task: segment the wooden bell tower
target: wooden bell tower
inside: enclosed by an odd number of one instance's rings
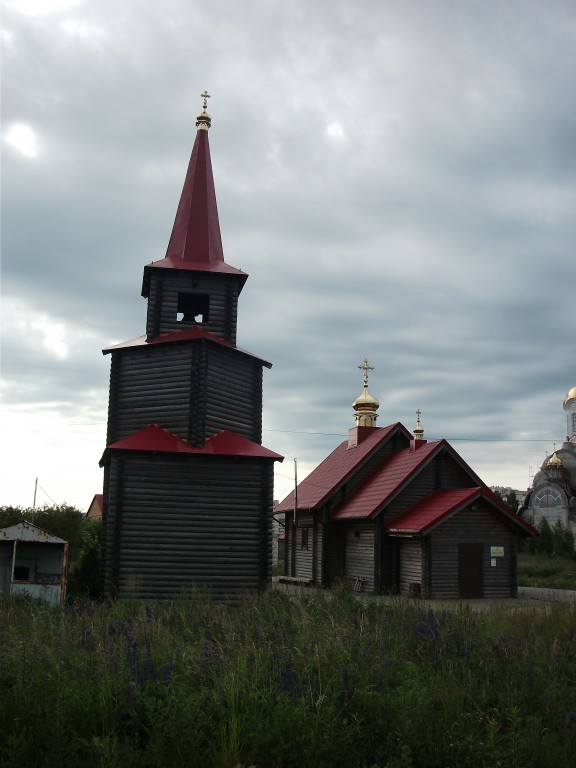
[[[263,588],[271,577],[271,526],[274,462],[283,458],[262,446],[262,371],[268,362],[236,346],[238,298],[248,275],[224,261],[208,139],[211,119],[206,110],[208,94],[203,93],[203,109],[197,120],[197,133],[166,255],[163,259],[144,266],[142,294],[147,300],[146,335],[104,350],[112,359],[111,366],[107,446],[101,462],[105,469],[102,549],[104,594],[168,599],[202,586],[223,600]]]

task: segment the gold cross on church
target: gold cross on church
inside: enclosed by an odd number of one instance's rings
[[[207,106],[207,99],[210,98],[210,94],[205,90],[201,95],[201,98],[203,98],[203,109],[206,110]]]
[[[374,370],[374,367],[369,364],[367,359],[365,359],[363,364],[362,364],[357,367],[363,371],[364,387],[367,388],[368,384],[368,372]]]

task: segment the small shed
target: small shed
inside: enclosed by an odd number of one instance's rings
[[[26,521],[17,524],[0,529],[0,592],[7,595],[26,595],[44,600],[52,604],[58,605],[64,602],[66,588],[68,553],[68,542],[45,531]]]

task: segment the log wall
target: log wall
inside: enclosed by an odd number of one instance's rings
[[[362,586],[361,591],[370,592],[374,591],[374,523],[370,521],[358,521],[351,524],[346,524],[344,556],[344,578],[351,580],[362,579]]]
[[[271,578],[271,531],[273,472],[273,461],[263,459],[137,454],[112,451],[109,469],[108,495],[103,533],[103,575],[106,595],[152,599],[172,598],[198,587],[209,589],[218,599],[230,599],[265,587]]]
[[[419,584],[422,590],[423,572],[423,547],[421,538],[413,538],[400,540],[400,544],[399,555],[400,559],[399,568],[399,590],[400,594],[409,595],[411,584]]]
[[[492,513],[479,505],[477,509],[465,509],[445,521],[429,535],[429,584],[426,597],[434,598],[455,599],[459,597],[458,543],[483,543],[484,598],[515,597],[517,592],[516,575],[516,535]],[[504,552],[502,557],[491,558],[491,547],[502,547]],[[493,558],[497,564],[490,564]]]
[[[108,445],[132,434],[151,423],[157,423],[186,440],[193,446],[201,447],[207,438],[223,429],[229,429],[257,443],[261,443],[262,427],[262,362],[248,354],[203,340],[196,340],[171,344],[124,348],[112,353],[107,441]]]

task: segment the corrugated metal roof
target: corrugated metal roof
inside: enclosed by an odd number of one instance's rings
[[[330,494],[338,487],[366,460],[369,455],[386,441],[396,432],[400,430],[409,438],[410,434],[399,422],[382,428],[365,428],[371,430],[358,445],[352,448],[348,448],[348,441],[343,442],[317,467],[298,485],[298,509],[312,509],[321,505]],[[275,512],[288,511],[293,509],[294,503],[294,490],[275,508]]]
[[[189,446],[185,440],[156,424],[151,424],[132,435],[108,446],[105,453],[110,450],[152,451],[157,452],[212,455],[267,458],[282,461],[284,457],[229,430],[223,430],[207,439],[202,449]]]
[[[471,502],[480,495],[482,488],[476,487],[474,488],[452,489],[435,492],[412,506],[386,525],[386,530],[394,532],[403,532],[422,533],[448,515]]]
[[[61,544],[67,544],[65,540],[47,532],[31,523],[27,521],[24,521],[19,523],[0,529],[0,541],[24,541],[40,543]]]
[[[422,534],[427,533],[446,518],[480,498],[486,501],[500,517],[504,518],[507,523],[532,535],[539,535],[536,530],[504,504],[487,487],[476,487],[474,488],[454,489],[438,491],[431,494],[413,505],[394,519],[385,526],[387,531],[393,533],[415,533]]]
[[[271,368],[272,364],[260,357],[240,347],[238,347],[219,336],[206,330],[199,326],[193,327],[161,334],[153,339],[148,340],[146,334],[133,339],[113,345],[102,350],[103,354],[107,354],[118,349],[173,343],[177,343],[189,341],[204,340],[235,350],[255,359],[262,363],[266,367]]]
[[[359,490],[340,506],[332,516],[332,520],[369,518],[388,502],[426,462],[446,444],[443,440],[429,443],[423,443],[415,450],[407,448],[389,457],[362,486]]]

